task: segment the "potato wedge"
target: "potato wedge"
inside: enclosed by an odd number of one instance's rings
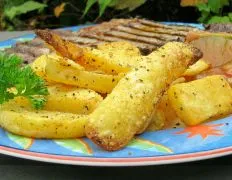
[[[181,127],[185,127],[185,125],[180,119],[177,115],[175,111],[171,105],[170,101],[169,103],[168,94],[166,90],[160,101],[158,105],[157,106],[158,111],[163,111],[163,113],[165,117],[165,122],[163,128],[163,129],[167,129]],[[153,120],[155,120],[154,117]],[[173,82],[172,84],[174,84]]]
[[[75,61],[82,66],[87,70],[99,70],[108,74],[115,74],[129,71],[131,67],[134,67],[141,59],[141,55],[139,49],[135,46],[127,42],[115,42],[103,44],[98,45],[98,49],[92,48],[83,48],[69,41],[63,39],[58,35],[51,31],[47,30],[36,30],[36,34],[51,46],[62,56],[71,59]]]
[[[69,86],[58,84],[54,84],[49,86],[48,87],[49,94],[47,97],[47,101],[43,109],[44,110],[53,111],[66,112],[80,114],[90,114],[98,105],[103,99],[104,98],[94,91],[87,89],[80,88]],[[18,97],[14,99],[17,104],[25,106],[30,106],[30,102],[26,98],[22,97]]]
[[[196,125],[205,121],[212,118],[232,113],[232,89],[228,83],[223,76],[217,75],[209,76],[205,78],[186,83],[177,84],[170,87],[168,91],[168,96],[171,103],[179,118],[187,125]]]
[[[86,48],[84,54],[83,58],[82,56],[84,62],[91,65],[104,72],[108,74],[115,74],[127,72],[133,67],[140,62],[142,58],[141,55],[132,55],[126,51],[127,46],[125,47],[118,48],[118,50],[110,51],[96,49],[92,49]]]
[[[123,72],[127,72],[141,61],[141,54],[138,48],[130,43],[122,41],[120,42],[102,43],[97,46],[97,49],[93,49],[87,48],[84,51],[84,55],[83,57],[85,62],[94,66],[98,69],[99,69],[108,74],[115,74]]]
[[[147,131],[155,131],[160,130],[164,127],[166,120],[166,118],[163,110],[161,109],[156,109],[153,115],[152,116],[151,121],[149,125],[146,130]]]
[[[86,133],[87,137],[100,146],[105,149],[111,151],[119,149],[125,146],[133,137],[136,133],[140,133],[144,131],[150,123],[154,108],[165,90],[172,81],[176,79],[184,73],[187,67],[199,59],[201,55],[198,50],[185,44],[176,42],[172,42],[165,45],[157,51],[145,57],[143,61],[138,64],[137,67],[133,68],[126,76],[122,78],[112,92],[112,93],[107,96],[90,116],[86,126]]]
[[[196,62],[196,63],[189,67],[183,75],[184,76],[193,76],[197,75],[206,70],[211,66],[202,59],[200,59],[200,60]]]
[[[48,44],[54,49],[57,53],[66,58],[71,59],[80,63],[81,64],[79,61],[83,55],[83,49],[77,45],[69,41],[65,40],[55,33],[49,30],[36,30],[35,33]]]
[[[34,72],[39,76],[44,79],[46,79],[45,71],[46,63],[46,58],[47,56],[45,55],[43,55],[35,59],[31,65],[30,65]]]
[[[5,104],[0,107],[0,126],[10,132],[20,135],[28,137],[37,138],[75,138],[84,136],[85,132],[84,128],[87,121],[87,115],[79,115],[71,113],[55,112],[41,110],[37,111],[28,107],[19,106],[14,102],[9,102]]]
[[[68,85],[72,85],[84,88],[92,89],[93,90],[102,93],[110,93],[117,83],[121,77],[120,75],[110,75],[98,73],[96,72],[86,71],[78,67],[77,64],[72,61],[67,59],[65,60],[62,58],[54,58],[51,56],[47,56],[46,58],[46,62],[45,73],[47,78],[52,81],[65,84]]]
[[[119,54],[123,54],[127,56],[141,56],[140,50],[134,45],[126,41],[120,41],[116,42],[104,43],[98,44],[97,49],[98,49],[104,52]]]

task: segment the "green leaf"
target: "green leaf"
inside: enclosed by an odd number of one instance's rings
[[[173,151],[169,148],[160,144],[158,144],[154,142],[139,138],[135,138],[126,146],[128,147],[142,150],[153,151],[164,153],[173,153]]]
[[[11,7],[20,5],[26,2],[27,1],[29,0],[3,0],[4,6],[4,8],[11,8]]]
[[[197,20],[201,23],[206,23],[208,18],[209,18],[210,14],[210,12],[203,11],[201,14],[201,17]]]
[[[97,1],[98,0],[87,0],[86,6],[83,14],[83,17],[87,14],[90,9]]]
[[[215,13],[219,13],[221,9],[225,6],[229,5],[229,0],[208,0],[208,6],[210,7],[211,11]]]
[[[92,150],[89,146],[84,140],[80,139],[61,139],[57,140],[54,140],[55,143],[61,146],[74,152],[82,153],[88,155],[92,155]]]
[[[229,17],[231,22],[232,22],[232,13],[229,13],[228,16]]]
[[[8,133],[6,133],[9,139],[17,144],[22,148],[25,149],[29,149],[31,146],[33,142],[33,139],[17,135],[7,132]]]
[[[41,3],[34,1],[28,1],[20,5],[11,7],[12,8],[6,8],[4,11],[4,15],[11,20],[15,17],[19,15],[27,13],[35,10],[39,10],[44,9],[47,5],[43,3]]]
[[[99,13],[99,17],[101,17],[105,11],[105,10],[109,5],[112,1],[113,0],[98,0],[99,7],[100,9]]]
[[[202,4],[198,4],[197,7],[200,12],[203,12],[201,11],[206,12],[210,12],[210,8],[207,4],[203,3]]]
[[[146,0],[115,0],[109,5],[112,7],[113,7],[118,10],[129,9],[129,11],[132,11],[146,2]]]
[[[48,90],[46,86],[46,84],[43,79],[42,79],[34,73],[32,69],[29,65],[25,67],[21,67],[22,65],[22,59],[15,55],[9,55],[4,53],[0,51],[0,85],[1,83],[0,90],[0,104],[2,104],[16,97],[21,96],[28,98],[32,104],[36,109],[42,108],[46,101],[46,95],[48,95]]]
[[[209,19],[208,24],[219,23],[230,23],[231,21],[229,17],[227,16],[213,16]]]

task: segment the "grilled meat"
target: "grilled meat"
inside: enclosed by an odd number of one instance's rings
[[[66,40],[73,42],[81,46],[87,46],[94,47],[99,43],[119,41],[128,41],[136,46],[140,49],[143,54],[148,54],[152,51],[158,48],[166,43],[170,41],[178,41],[183,42],[185,39],[185,37],[189,31],[194,31],[197,29],[189,26],[166,25],[155,22],[142,19],[114,19],[110,21],[102,23],[98,25],[84,28],[77,32],[73,32],[65,30],[55,30],[56,33]],[[10,53],[15,53],[25,59],[25,63],[30,63],[37,57],[43,54],[47,54],[52,52],[46,47],[43,41],[36,37],[34,40],[24,43],[18,43],[15,47],[5,50]]]
[[[219,24],[211,24],[204,26],[207,28],[205,29],[211,32],[223,32],[232,33],[232,24],[230,23],[226,24],[222,24],[218,23]]]

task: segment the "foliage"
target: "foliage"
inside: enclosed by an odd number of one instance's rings
[[[143,4],[147,0],[88,0],[72,1],[64,0],[65,1],[56,0],[3,0],[3,13],[0,12],[1,22],[0,29],[14,30],[15,28],[22,29],[30,29],[38,27],[50,27],[45,21],[53,22],[50,23],[51,27],[59,27],[58,23],[64,26],[73,23],[70,17],[75,17],[77,23],[92,21],[98,21],[101,16],[105,13],[107,8],[113,9],[121,13],[121,10],[125,10],[126,13],[132,11]],[[94,5],[96,8],[96,4],[99,6],[98,11],[94,10],[97,8],[92,9]],[[53,24],[57,21],[57,25]],[[84,8],[84,11],[80,10]]]
[[[90,8],[96,3],[100,4],[99,5],[99,17],[101,17],[104,13],[106,8],[109,7],[113,8],[118,10],[129,9],[129,11],[132,11],[146,2],[146,0],[87,0],[86,9],[85,7],[84,15],[86,15]]]
[[[223,8],[230,5],[230,4],[229,0],[208,0],[208,3],[202,3],[198,5],[197,6],[198,10],[201,12],[201,16],[198,20],[199,22],[208,24],[215,23],[228,23],[232,22],[232,12],[230,13],[226,13],[226,15],[223,11]]]
[[[179,2],[187,2],[187,5],[198,2],[206,2],[207,0],[170,0],[172,1],[164,0],[0,0],[0,30],[20,30],[40,28],[57,28],[82,24],[96,23],[109,20],[113,18],[120,18],[141,17],[158,21],[173,21],[194,22],[198,19],[199,14],[194,7],[181,7]],[[228,6],[230,0],[208,0],[209,3],[200,4],[196,7],[200,12],[201,17],[200,17],[199,22],[207,23],[220,22],[231,22],[232,14],[231,12],[232,8]]]
[[[43,3],[39,3],[34,1],[27,1],[20,5],[11,7],[10,8],[6,8],[4,11],[4,13],[5,17],[9,18],[11,20],[15,18],[16,16],[30,12],[36,10],[42,11],[47,5]]]

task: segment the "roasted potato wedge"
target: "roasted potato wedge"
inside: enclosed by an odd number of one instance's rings
[[[66,58],[76,61],[81,64],[81,62],[79,61],[83,55],[83,49],[77,45],[69,41],[65,40],[55,33],[49,30],[36,30],[35,33],[49,45],[49,47],[51,46],[58,54]]]
[[[185,125],[180,119],[177,115],[170,102],[168,98],[168,94],[166,90],[165,92],[161,99],[160,100],[159,104],[157,106],[158,111],[163,111],[163,113],[165,117],[165,121],[163,129],[166,129],[180,127],[185,127]]]
[[[85,132],[84,127],[87,121],[87,115],[79,115],[71,113],[57,112],[48,111],[40,110],[38,111],[33,109],[28,106],[20,106],[15,103],[15,101],[12,101],[0,106],[0,126],[10,132],[20,135],[28,137],[37,138],[75,138],[84,136]]]
[[[187,67],[199,59],[201,55],[198,50],[185,44],[176,42],[172,42],[165,45],[157,51],[144,58],[140,63],[121,79],[117,85],[113,90],[99,105],[89,117],[89,120],[86,125],[86,133],[87,137],[100,146],[105,149],[111,151],[119,149],[123,147],[132,139],[135,134],[143,132],[150,123],[154,108],[165,90],[171,82],[181,76],[186,71]]]
[[[130,43],[121,41],[123,42],[119,42],[103,43],[98,45],[97,49],[87,49],[86,47],[85,52],[83,58],[85,58],[84,62],[88,62],[88,63],[109,74],[115,74],[123,72],[127,72],[139,62],[142,58],[141,59],[141,54],[138,48]]]
[[[62,56],[71,59],[75,61],[81,65],[87,70],[99,70],[108,74],[115,74],[129,71],[131,67],[134,67],[141,59],[141,55],[139,49],[135,46],[127,42],[116,42],[100,44],[97,49],[95,48],[83,48],[69,41],[63,39],[58,35],[51,31],[47,30],[37,30],[35,33],[51,46]]]
[[[104,43],[98,44],[97,49],[98,49],[106,53],[121,54],[123,54],[127,56],[125,57],[132,56],[141,56],[140,50],[134,45],[126,41],[120,41],[116,42]]]
[[[98,105],[103,99],[104,98],[94,91],[87,89],[80,88],[76,87],[63,85],[59,84],[54,84],[48,86],[49,95],[47,97],[47,101],[43,109],[44,110],[53,111],[66,112],[80,114],[90,114]],[[30,102],[26,98],[22,97],[18,97],[14,99],[16,103],[24,106],[30,106]]]
[[[160,130],[164,127],[166,120],[166,118],[163,110],[161,109],[156,109],[153,115],[152,116],[151,121],[149,125],[146,130],[147,131],[155,131]]]
[[[202,59],[200,59],[200,60],[196,62],[196,63],[189,67],[183,75],[184,76],[195,76],[206,70],[211,66]]]
[[[91,49],[87,48],[86,47],[85,52],[83,57],[84,59],[83,61],[94,66],[98,69],[108,74],[114,74],[127,72],[133,67],[140,62],[142,58],[141,55],[132,55],[126,51],[127,46],[125,47],[118,48],[118,50],[114,50],[115,51],[114,54],[112,49],[112,51],[107,51],[96,49]]]
[[[170,87],[168,91],[168,96],[172,106],[176,112],[179,118],[187,125],[196,125],[205,121],[209,119],[224,115],[228,115],[228,114],[232,113],[232,89],[228,83],[224,78],[225,77],[218,75],[213,76],[209,76],[205,78],[186,83],[177,84]]]
[[[47,56],[45,57],[46,61],[45,72],[46,77],[50,80],[58,83],[62,83],[68,85],[78,86],[78,87],[91,89],[98,92],[103,93],[107,93],[111,92],[121,77],[120,75],[109,75],[95,72],[87,71],[83,70],[81,66],[79,68],[79,65],[72,61],[67,59],[63,59],[62,57],[58,58],[53,58],[53,56]]]

